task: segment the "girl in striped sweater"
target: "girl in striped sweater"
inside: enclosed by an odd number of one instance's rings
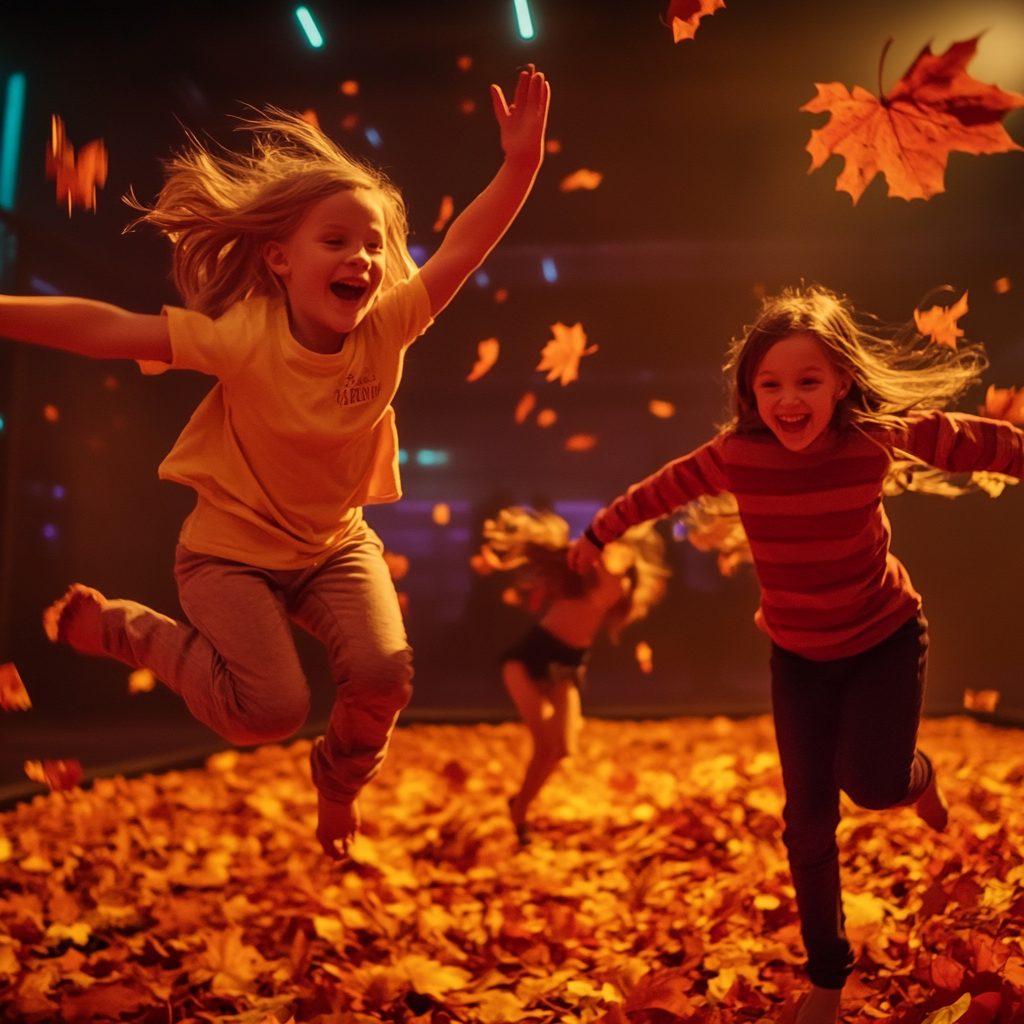
[[[1015,477],[1024,476],[1024,433],[1006,422],[938,411],[962,395],[986,364],[981,346],[944,347],[910,332],[885,340],[861,328],[849,303],[824,288],[792,289],[766,301],[755,323],[734,346],[726,367],[733,380],[733,418],[714,439],[635,485],[599,513],[570,553],[570,566],[583,572],[598,559],[601,548],[633,525],[666,514],[700,496],[734,493],[762,591],[756,623],[771,638],[772,703],[786,795],[784,840],[788,851],[813,987],[798,1012],[797,1024],[832,1024],[837,1020],[841,991],[853,961],[843,926],[836,838],[841,788],[860,806],[877,809],[914,804],[921,816],[938,831],[946,826],[946,808],[928,758],[915,747],[923,694],[928,636],[920,600],[904,568],[889,551],[890,527],[882,505],[882,487],[893,460],[910,457],[948,472],[993,471]]]

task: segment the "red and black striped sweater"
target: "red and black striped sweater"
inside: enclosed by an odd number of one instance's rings
[[[751,432],[725,431],[692,453],[670,463],[629,490],[596,516],[590,529],[601,543],[612,541],[632,525],[666,514],[703,494],[734,493],[749,541],[762,594],[755,621],[777,645],[813,660],[829,660],[861,653],[887,637],[920,609],[920,600],[903,566],[889,551],[891,529],[882,504],[882,485],[895,447],[937,468],[951,472],[990,471],[1024,477],[1024,432],[1007,423],[968,415],[934,412],[913,417],[905,430],[846,431],[828,447],[808,455],[786,449],[768,429]]]

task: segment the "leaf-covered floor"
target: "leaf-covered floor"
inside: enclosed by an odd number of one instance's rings
[[[536,803],[534,844],[520,850],[507,817],[507,798],[520,776],[529,741],[521,725],[417,726],[397,731],[384,771],[361,799],[365,830],[354,851],[359,864],[341,867],[323,858],[314,837],[315,795],[309,780],[308,743],[215,755],[205,769],[97,782],[91,790],[49,795],[0,816],[0,1019],[22,1022],[110,1019],[155,1022],[288,1019],[342,1024],[549,1021],[666,1024],[682,1019],[719,1024],[792,1014],[793,995],[805,986],[794,902],[780,837],[781,785],[770,720],[726,721],[586,722],[579,759],[555,776]],[[959,718],[924,723],[921,744],[936,762],[953,807],[948,834],[930,834],[909,808],[876,814],[846,806],[841,830],[849,931],[861,953],[843,1005],[847,1020],[897,1019],[911,1024],[969,991],[971,1024],[1024,1023],[1024,736]]]

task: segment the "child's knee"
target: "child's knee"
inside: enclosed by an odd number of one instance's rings
[[[281,741],[293,735],[306,721],[310,708],[309,692],[296,694],[286,702],[277,701],[270,705],[255,706],[240,711],[221,733],[229,742],[238,745],[250,745]]]

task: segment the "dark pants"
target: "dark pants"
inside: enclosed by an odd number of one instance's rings
[[[931,762],[915,747],[924,688],[928,640],[926,619],[921,615],[910,619],[886,639],[858,655],[827,661],[813,661],[774,645],[771,659],[773,711],[786,795],[784,843],[787,847],[808,959],[808,974],[815,986],[842,989],[853,959],[843,926],[836,829],[840,819],[839,792],[842,788],[856,804],[873,810],[914,803],[931,783]]]

